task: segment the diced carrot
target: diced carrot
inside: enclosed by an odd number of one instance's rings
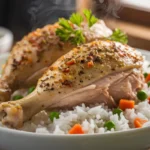
[[[88,65],[88,69],[89,68],[93,67],[94,64],[93,61],[89,61],[87,65]]]
[[[131,109],[135,107],[134,106],[135,102],[132,100],[121,99],[119,103],[119,108],[123,110],[127,109]]]
[[[143,124],[147,122],[147,120],[139,118],[135,118],[134,123],[135,128],[140,128],[144,125]]]
[[[69,134],[84,134],[84,132],[81,125],[80,124],[76,124],[69,130]]]
[[[148,101],[150,105],[150,97],[148,97]]]
[[[145,79],[145,81],[147,84],[150,80],[150,74],[148,74]]]

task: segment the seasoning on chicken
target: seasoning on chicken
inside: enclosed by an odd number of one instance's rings
[[[53,25],[48,25],[41,29],[37,29],[37,30],[24,37],[21,41],[16,44],[13,49],[3,70],[2,76],[0,79],[0,102],[8,101],[12,92],[20,88],[28,87],[32,85],[36,85],[37,81],[42,75],[47,68],[49,66],[61,56],[68,52],[71,48],[76,47],[76,44],[82,44],[82,42],[87,43],[96,39],[105,38],[109,37],[113,32],[108,28],[106,26],[102,20],[92,19],[93,23],[88,19],[90,26],[85,22],[81,19],[80,23],[75,22],[79,19],[75,19],[80,16],[77,14],[73,14],[70,18],[70,20],[62,19],[57,23]],[[64,25],[68,30],[66,31],[65,27],[63,29]],[[89,15],[93,17],[92,14]],[[65,25],[67,24],[67,28]]]
[[[79,46],[75,48],[60,58],[51,66],[47,70],[44,74],[39,80],[36,89],[29,95],[20,100],[16,101],[5,102],[0,104],[0,113],[3,117],[2,118],[2,123],[10,126],[14,128],[20,127],[24,121],[26,121],[34,115],[42,110],[49,108],[50,110],[55,109],[68,109],[80,104],[83,103],[87,104],[104,103],[109,107],[116,107],[120,99],[136,99],[136,91],[142,88],[144,82],[142,71],[143,58],[141,54],[134,49],[126,45],[122,45],[121,43],[109,41],[95,41],[90,43]]]

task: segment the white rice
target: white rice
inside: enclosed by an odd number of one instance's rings
[[[136,104],[134,109],[127,109],[122,113],[120,114],[120,118],[117,114],[113,114],[112,110],[111,110],[106,106],[103,105],[105,104],[97,104],[93,106],[87,107],[83,104],[79,106],[74,107],[73,110],[60,111],[60,114],[58,119],[54,119],[53,123],[49,117],[49,113],[45,112],[47,111],[42,111],[34,116],[33,116],[31,120],[25,123],[24,124],[24,125],[20,130],[31,132],[47,134],[68,134],[68,131],[76,124],[80,124],[85,134],[90,134],[99,133],[101,134],[111,132],[128,130],[134,128],[134,119],[137,117],[147,120],[147,121],[143,126],[143,127],[150,126],[150,105],[146,99],[145,101],[141,102],[139,102]],[[106,130],[108,129],[104,127],[104,124],[108,121],[112,121],[115,125],[115,129],[113,128],[110,130]],[[146,60],[143,67],[146,72],[150,72],[150,68],[148,68],[149,62],[147,61]],[[150,97],[150,90],[147,86],[147,83],[144,88]],[[20,92],[24,93],[24,90]]]

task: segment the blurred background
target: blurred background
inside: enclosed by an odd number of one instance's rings
[[[72,12],[77,11],[81,12],[85,8],[90,8],[94,13],[97,17],[104,19],[108,27],[112,29],[119,28],[123,30],[128,34],[129,38],[129,45],[139,48],[143,49],[150,50],[150,0],[0,0],[0,26],[8,29],[12,32],[6,30],[2,32],[0,27],[0,39],[2,39],[2,35],[8,32],[9,38],[7,36],[7,42],[9,40],[10,44],[6,44],[7,48],[3,46],[1,40],[0,41],[0,52],[4,52],[11,49],[10,47],[28,33],[37,28],[43,27],[44,25],[56,22],[59,17],[63,17],[68,18]],[[10,42],[13,37],[13,44]],[[6,43],[6,38],[5,41]],[[4,39],[3,42],[4,44]]]

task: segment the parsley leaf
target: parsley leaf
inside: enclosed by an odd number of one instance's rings
[[[85,42],[85,38],[81,30],[75,30],[73,33],[74,37],[72,37],[71,41],[73,44],[77,44],[78,45]]]
[[[85,38],[82,31],[81,30],[77,30],[73,29],[73,28],[71,24],[68,20],[61,18],[63,19],[59,19],[59,24],[61,27],[56,30],[56,35],[58,35],[62,41],[70,41],[74,44],[77,45],[85,42]]]
[[[59,25],[68,30],[72,31],[72,28],[68,20],[64,19],[65,18],[60,18],[59,21]]]
[[[88,26],[90,27],[98,21],[98,19],[93,15],[92,14],[91,10],[85,9],[83,12],[85,17],[88,22]]]
[[[71,15],[69,20],[62,18],[60,18],[58,24],[59,22],[60,27],[56,29],[56,35],[60,37],[59,38],[63,41],[69,41],[74,44],[77,45],[78,45],[85,42],[85,38],[81,27],[81,23],[85,20],[84,19],[79,13],[74,13]],[[93,16],[91,11],[89,10],[84,10],[84,15],[88,23],[89,28],[90,27],[95,23],[96,23],[98,19],[94,16]],[[78,26],[76,29],[74,25],[77,25]]]
[[[70,18],[70,20],[72,23],[78,25],[76,26],[80,26],[83,21],[83,17],[78,13],[73,13]]]
[[[128,40],[128,38],[126,34],[119,29],[117,29],[119,28],[115,29],[113,33],[109,38],[111,40],[120,42],[124,44],[127,44]]]

